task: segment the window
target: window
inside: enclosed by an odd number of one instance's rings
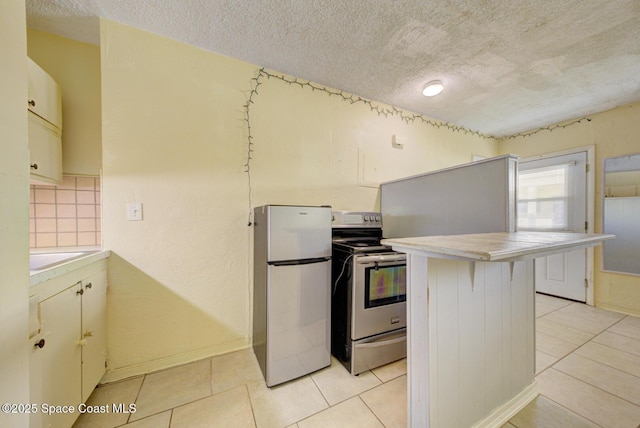
[[[571,187],[570,182],[570,171],[571,163],[520,171],[518,179],[518,230],[569,230]]]
[[[366,268],[365,281],[365,309],[406,301],[406,265],[377,266],[377,263],[375,268]]]

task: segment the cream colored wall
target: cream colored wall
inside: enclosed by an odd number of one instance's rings
[[[278,77],[264,77],[250,108],[250,117],[253,140],[251,169],[252,205],[256,206],[269,203],[282,204],[328,204],[337,210],[379,210],[379,189],[368,185],[472,161],[472,155],[495,156],[497,146],[494,140],[415,122],[408,124],[398,116],[385,117],[372,110],[370,105],[363,102],[353,104],[327,92],[289,83]],[[397,142],[403,145],[402,149],[391,147],[394,134]],[[381,104],[380,109],[390,108]]]
[[[383,117],[364,104],[347,102],[321,91],[287,84],[277,77],[263,80],[248,112],[254,144],[250,166],[251,194],[246,170],[248,130],[244,108],[259,70],[256,66],[214,54],[109,21],[101,21],[103,157],[103,234],[105,247],[114,251],[109,263],[108,325],[109,380],[250,346],[251,329],[252,228],[247,226],[251,207],[265,203],[331,205],[336,209],[378,209],[378,189],[358,185],[359,169],[363,181],[373,181],[407,175],[470,161],[473,154],[490,157],[498,153],[496,141],[415,122],[409,125],[396,117]],[[143,221],[126,221],[126,202],[137,201],[143,204]],[[391,148],[391,135],[397,134],[404,150]]]
[[[97,46],[34,30],[27,30],[28,56],[36,62],[58,82],[62,91],[63,125],[62,136],[63,158],[63,170],[64,174],[83,175],[99,175],[101,168],[101,105],[100,82],[100,48]]]
[[[28,264],[29,244],[28,239],[29,213],[28,209],[29,163],[27,132],[27,120],[26,37],[25,32],[26,24],[24,0],[6,0],[0,4],[0,55],[2,62],[0,69],[0,80],[2,86],[0,100],[0,148],[2,152],[0,159],[0,194],[3,198],[0,207],[0,327],[0,403],[29,403],[29,378],[28,363],[30,348],[28,340]],[[28,427],[28,415],[0,413],[0,427]]]
[[[520,137],[502,140],[499,145],[501,153],[514,153],[522,157],[559,151],[591,145],[595,145],[596,160],[592,165],[595,169],[595,233],[602,233],[602,171],[604,159],[623,155],[640,153],[640,102],[590,116],[590,121],[584,121],[562,128],[557,128],[551,131],[544,130],[528,137]],[[601,250],[597,247],[595,253],[594,276],[595,306],[640,315],[640,277],[629,275],[601,272]]]

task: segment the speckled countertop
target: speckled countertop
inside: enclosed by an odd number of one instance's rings
[[[500,233],[490,233],[455,235],[432,236],[385,239],[381,241],[384,245],[391,245],[394,250],[409,253],[422,253],[427,256],[464,259],[472,261],[508,261],[532,258],[555,253],[594,246],[605,240],[615,238],[615,235],[551,232],[504,232]]]

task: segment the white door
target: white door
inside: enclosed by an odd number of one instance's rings
[[[577,232],[583,233],[587,232],[587,151],[555,156],[551,155],[544,158],[519,162],[518,207],[518,230]],[[573,251],[536,259],[535,266],[535,291],[586,303],[587,253],[585,249]]]

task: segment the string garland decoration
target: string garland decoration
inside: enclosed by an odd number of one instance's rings
[[[248,195],[249,209],[247,226],[252,226],[252,210],[251,212],[252,200],[251,169],[251,164],[253,148],[253,137],[251,128],[250,113],[251,107],[254,103],[254,99],[258,94],[258,87],[262,84],[261,80],[264,76],[264,68],[261,68],[258,72],[257,76],[251,79],[251,87],[247,101],[243,106],[247,131],[247,149],[246,162],[244,165],[245,170],[243,171],[247,174],[248,180]]]
[[[362,97],[339,90],[333,89],[304,80],[269,71],[263,67],[258,70],[256,76],[252,78],[247,100],[243,106],[247,132],[247,147],[246,162],[243,167],[248,179],[248,194],[249,210],[247,226],[252,226],[252,216],[251,207],[252,203],[251,164],[254,144],[251,123],[251,109],[258,94],[258,88],[263,84],[265,79],[274,79],[292,86],[297,86],[303,89],[309,89],[313,92],[323,93],[330,97],[335,97],[351,104],[362,104],[367,106],[380,117],[397,117],[407,124],[420,123],[439,129],[443,128],[447,130],[476,136],[481,138],[501,140],[514,139],[520,137],[528,137],[544,131],[553,131],[557,129],[563,129],[586,121],[590,122],[591,118],[583,117],[568,123],[543,127],[533,131],[520,133],[504,137],[500,139],[496,137],[446,122],[434,120],[425,116],[400,109],[394,106],[384,106]]]
[[[446,122],[434,120],[419,114],[408,112],[393,106],[382,106],[375,102],[362,97],[339,90],[333,89],[294,77],[290,77],[276,73],[260,68],[257,77],[252,79],[253,84],[248,103],[245,106],[245,110],[252,101],[252,96],[257,93],[256,89],[261,83],[261,78],[265,77],[269,79],[273,78],[293,86],[298,86],[302,89],[308,88],[312,90],[327,94],[330,97],[334,96],[342,100],[351,104],[362,104],[366,105],[379,116],[390,117],[397,116],[407,124],[417,122],[429,125],[436,128],[444,128],[456,132],[473,135],[483,138],[494,138],[492,135],[485,134]]]
[[[252,190],[251,183],[251,163],[254,144],[251,126],[251,107],[255,102],[255,98],[259,95],[258,88],[264,83],[264,79],[275,79],[289,85],[311,90],[312,92],[316,91],[352,104],[362,104],[367,106],[380,117],[398,117],[407,124],[414,123],[421,123],[438,129],[443,128],[455,132],[473,135],[483,138],[494,138],[491,136],[446,122],[437,121],[418,114],[407,112],[394,106],[386,107],[365,98],[339,90],[333,89],[304,80],[269,71],[263,67],[258,70],[256,76],[251,79],[251,86],[246,103],[243,105],[245,122],[247,127],[247,147],[246,162],[244,166],[244,171],[248,177],[249,207],[249,214],[247,226],[252,226],[251,199]]]
[[[545,127],[542,127],[535,130],[516,134],[508,136],[502,138],[502,140],[508,140],[515,139],[521,137],[529,137],[544,131],[548,131],[551,132],[557,129],[564,129],[574,125],[586,122],[591,122],[591,118],[585,116],[581,118],[562,124],[557,124]]]

